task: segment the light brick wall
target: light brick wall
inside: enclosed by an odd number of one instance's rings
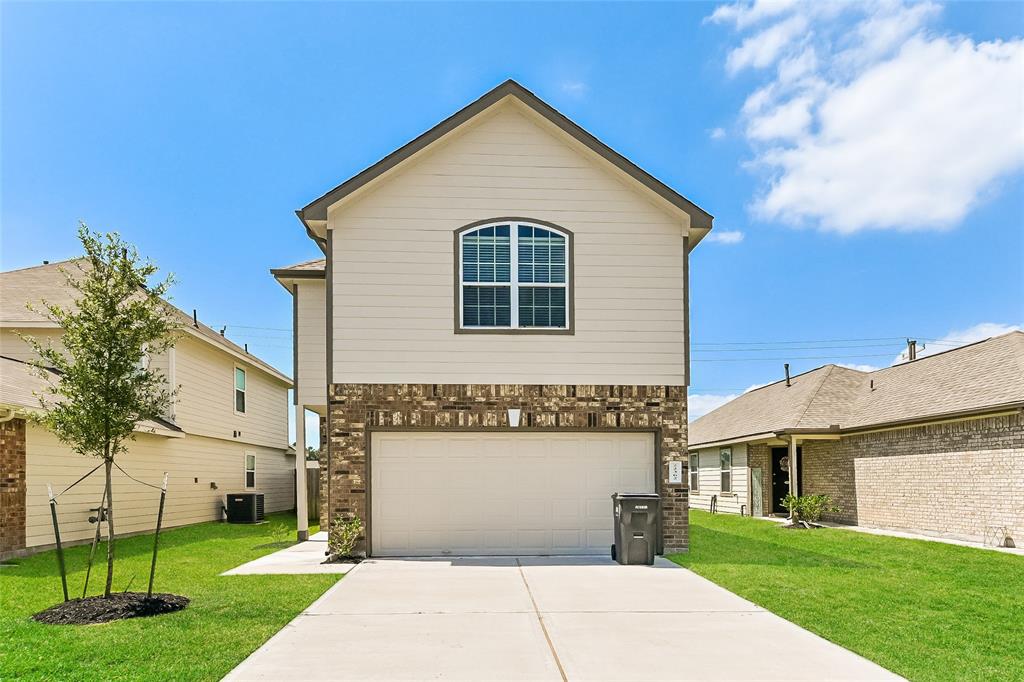
[[[762,505],[763,515],[767,516],[772,513],[771,504],[771,447],[763,443],[758,444],[748,444],[747,449],[747,458],[748,466],[752,469],[761,468],[763,479],[762,494]]]
[[[0,559],[25,548],[26,532],[26,425],[24,419],[14,419],[0,423]]]
[[[686,462],[686,390],[683,386],[408,384],[335,384],[330,387],[329,414],[331,517],[357,515],[367,520],[367,443],[373,427],[414,427],[429,431],[507,428],[507,408],[521,408],[522,429],[574,431],[623,428],[656,430],[660,438],[661,458],[662,527],[665,553],[678,552],[688,549],[688,501],[685,476],[682,484],[668,483],[668,461]],[[362,539],[359,550],[366,549]]]
[[[1019,544],[1024,544],[1024,420],[1017,414],[851,435],[839,441],[810,441],[803,443],[803,492],[829,494],[842,509],[832,520],[861,525],[920,532],[983,542],[992,529],[1006,527]]]

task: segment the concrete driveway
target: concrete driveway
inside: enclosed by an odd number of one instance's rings
[[[620,566],[601,556],[497,558],[393,559],[365,561],[228,675],[227,680],[810,680],[886,680],[899,678],[876,665],[793,624],[662,558],[652,567]]]

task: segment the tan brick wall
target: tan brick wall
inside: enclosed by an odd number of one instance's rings
[[[1018,544],[1024,544],[1024,420],[1017,414],[851,435],[839,441],[810,441],[803,443],[803,492],[830,494],[842,510],[833,520],[875,527],[906,530],[981,541],[990,529],[1005,527],[1014,533]]]
[[[322,530],[327,530],[328,506],[328,494],[327,487],[328,477],[326,473],[328,466],[328,421],[326,417],[320,415],[319,420],[319,434],[320,440],[319,453],[320,475],[319,480],[320,484],[319,497],[319,523]]]
[[[0,423],[0,557],[5,557],[17,551],[25,548],[26,508],[26,427],[24,419],[13,419],[9,421]]]
[[[522,408],[521,429],[546,430],[652,429],[658,431],[662,465],[661,478],[664,544],[666,553],[684,551],[688,548],[688,505],[685,475],[682,484],[668,483],[668,461],[686,462],[686,392],[683,386],[392,384],[335,384],[330,387],[329,407],[331,462],[330,479],[332,516],[367,518],[366,451],[371,428],[411,427],[434,431],[496,429],[507,428],[507,408]]]

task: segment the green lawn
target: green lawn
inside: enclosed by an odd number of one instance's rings
[[[839,529],[788,530],[763,520],[691,511],[691,552],[670,557],[675,562],[777,614],[912,680],[1024,680],[1024,557],[940,543],[870,535]]]
[[[193,599],[188,609],[173,614],[87,626],[59,626],[38,624],[29,616],[62,600],[54,551],[16,560],[17,566],[0,568],[0,679],[93,680],[218,680],[338,580],[337,575],[217,576],[223,571],[291,544],[295,536],[294,516],[269,516],[266,524],[251,526],[210,523],[165,531],[161,535],[155,591],[183,594]],[[118,540],[114,590],[146,591],[152,544],[152,535]],[[81,596],[88,546],[67,550],[70,596]],[[90,593],[101,592],[106,563],[93,570]]]

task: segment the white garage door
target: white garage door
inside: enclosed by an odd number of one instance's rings
[[[613,541],[611,493],[616,492],[655,492],[655,461],[653,433],[494,433],[432,433],[382,432],[371,435],[372,553],[378,556],[560,554],[605,554]]]

